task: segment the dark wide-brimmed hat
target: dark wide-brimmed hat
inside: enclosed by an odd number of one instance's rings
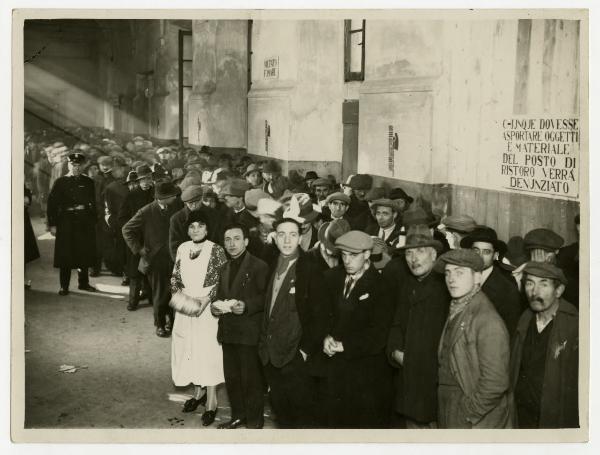
[[[398,187],[396,188],[395,188],[390,191],[389,198],[393,200],[399,199],[403,199],[408,204],[412,203],[415,200],[405,192],[402,188]]]
[[[282,171],[281,167],[276,161],[272,160],[271,160],[264,164],[262,171],[266,173],[279,173]]]
[[[81,153],[78,152],[72,153],[67,156],[68,161],[74,164],[81,164],[86,161],[85,160],[85,156]]]
[[[229,183],[225,185],[220,193],[223,197],[225,196],[244,197],[246,191],[250,189],[249,183],[244,180],[238,179],[232,179]]]
[[[498,239],[496,231],[490,227],[484,226],[478,226],[467,236],[461,240],[460,245],[463,248],[471,248],[475,242],[483,242],[491,244],[496,252],[502,255],[506,254],[507,247],[506,243]]]
[[[408,229],[411,225],[426,225],[429,227],[435,227],[439,222],[437,217],[430,213],[425,211],[422,207],[415,207],[405,211],[402,215],[402,223],[404,227]]]
[[[398,248],[400,250],[406,250],[414,248],[427,247],[432,247],[439,253],[443,250],[443,246],[441,242],[434,239],[431,233],[430,228],[423,224],[416,224],[418,225],[413,225],[408,228],[406,238],[406,242],[403,246]]]
[[[349,186],[354,190],[368,190],[372,188],[373,179],[371,175],[367,174],[356,174],[350,179]]]
[[[305,181],[310,180],[315,180],[319,178],[319,177],[315,171],[307,171],[304,178]]]
[[[182,202],[192,202],[197,201],[202,199],[204,191],[202,185],[191,185],[186,187],[186,188],[182,190],[181,198]]]
[[[338,220],[334,220],[330,222],[326,222],[321,225],[318,231],[318,240],[323,244],[325,248],[331,251],[336,251],[335,243],[338,238],[351,230],[349,223],[343,219]]]
[[[369,190],[365,196],[365,200],[369,202],[385,198],[385,188],[381,187],[374,187]]]
[[[160,182],[160,183],[156,185],[155,194],[155,198],[159,200],[168,198],[176,196],[180,193],[180,189],[176,185],[169,181]]]
[[[484,266],[482,258],[475,252],[473,250],[460,248],[458,249],[451,250],[441,255],[437,260],[434,266],[434,270],[439,273],[444,273],[446,264],[450,264],[470,268],[476,272],[481,272]]]
[[[144,178],[151,177],[152,177],[152,172],[151,168],[147,165],[146,164],[142,164],[142,165],[137,166],[136,170],[137,176],[137,180],[140,180]]]

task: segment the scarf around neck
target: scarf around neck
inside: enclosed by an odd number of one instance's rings
[[[299,246],[292,255],[284,256],[280,254],[278,258],[276,270],[277,275],[280,276],[286,272],[291,262],[299,257]]]
[[[470,302],[475,295],[480,291],[480,285],[476,285],[471,292],[462,297],[455,299],[451,299],[448,319],[450,320],[454,319],[454,317],[462,312]]]

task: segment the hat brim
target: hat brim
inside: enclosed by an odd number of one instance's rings
[[[459,245],[464,248],[472,248],[472,246],[475,242],[479,242],[488,243],[492,245],[495,251],[501,254],[505,253],[507,248],[506,243],[500,240],[496,239],[472,237],[468,235],[462,239]]]
[[[175,197],[179,195],[179,192],[175,191],[171,192],[162,194],[156,194],[155,197],[158,200],[162,200],[167,199],[171,197]]]
[[[332,222],[324,222],[320,227],[317,233],[318,241],[328,250],[334,252],[338,252],[338,248],[334,245],[336,244],[330,240],[326,235],[326,231],[329,226]]]
[[[440,257],[436,261],[434,265],[433,270],[438,273],[445,273],[445,266],[448,264],[455,265],[461,267],[466,267],[471,269],[477,272],[481,272],[481,270],[477,270],[470,266],[462,262],[456,261],[452,259],[445,258]]]
[[[405,244],[404,246],[396,248],[399,250],[405,250],[423,247],[433,247],[438,253],[442,251],[443,251],[444,247],[440,241],[434,239],[434,240],[429,241],[417,244]]]

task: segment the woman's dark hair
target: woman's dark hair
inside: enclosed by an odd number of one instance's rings
[[[200,209],[201,210],[195,210],[190,212],[187,219],[187,227],[189,228],[190,225],[195,222],[201,223],[205,225],[207,229],[207,237],[210,232],[210,221],[209,217],[204,210]]]

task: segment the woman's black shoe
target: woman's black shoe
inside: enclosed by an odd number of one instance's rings
[[[200,399],[192,398],[188,400],[184,403],[183,411],[181,412],[192,412],[196,410],[199,405],[203,406],[207,405],[206,404],[207,397],[205,393]]]
[[[205,411],[202,415],[202,424],[203,426],[207,426],[211,425],[214,421],[217,413],[217,409],[216,409],[212,411]]]

